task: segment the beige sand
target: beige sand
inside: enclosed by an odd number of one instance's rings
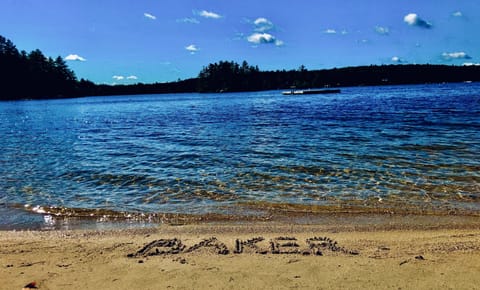
[[[456,222],[447,224],[435,223],[417,225],[385,222],[380,226],[363,225],[356,227],[344,220],[336,225],[297,225],[282,223],[226,224],[214,224],[171,226],[161,226],[151,229],[111,231],[0,232],[0,289],[20,289],[30,282],[36,282],[38,289],[383,289],[480,289],[480,222],[475,220],[462,224]],[[184,246],[177,254],[161,254],[169,250],[173,247],[154,247],[145,253],[138,253],[144,246],[156,240],[173,241],[173,237]],[[262,241],[254,243],[257,247],[243,246],[242,253],[234,253],[237,240],[246,241],[256,237],[263,237]],[[229,254],[218,254],[225,246]],[[296,240],[279,240],[278,237],[290,237]],[[203,242],[207,246],[194,248]],[[277,249],[284,254],[274,254]],[[315,237],[319,239],[306,241]]]

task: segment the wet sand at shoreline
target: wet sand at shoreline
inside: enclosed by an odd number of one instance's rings
[[[161,225],[146,229],[51,231],[0,231],[0,289],[20,289],[31,282],[36,282],[38,289],[287,289],[449,289],[475,289],[480,283],[480,223],[479,217],[443,216],[347,215],[319,218],[313,222],[291,223],[285,221],[263,222],[225,222],[177,225]]]

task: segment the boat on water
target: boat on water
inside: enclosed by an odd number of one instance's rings
[[[339,93],[342,91],[339,89],[331,89],[311,90],[312,89],[304,90],[297,90],[293,89],[291,90],[282,92],[283,95],[300,95],[319,94],[334,94]]]

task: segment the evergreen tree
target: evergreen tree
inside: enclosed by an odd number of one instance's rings
[[[237,91],[247,91],[258,90],[258,81],[254,81],[254,77],[258,74],[259,70],[258,67],[249,66],[247,62],[243,61],[241,67],[239,64],[232,61],[219,61],[221,62],[211,64],[203,68],[198,77],[199,84],[198,88],[200,92],[214,92]]]
[[[15,88],[21,75],[21,58],[19,53],[16,47],[11,41],[0,35],[0,95],[0,99],[7,99],[14,95]]]
[[[34,50],[29,53],[23,51],[19,53],[14,44],[9,40],[0,35],[0,99],[37,98],[66,97],[64,96],[77,96],[77,82],[74,72],[68,68],[65,62],[60,56],[55,59],[46,56],[38,49]]]

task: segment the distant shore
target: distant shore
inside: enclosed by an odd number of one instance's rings
[[[361,288],[378,289],[436,289],[440,288],[473,289],[480,283],[479,271],[480,253],[480,222],[478,218],[457,216],[453,218],[430,216],[348,216],[325,217],[312,223],[267,222],[233,223],[221,222],[190,224],[178,226],[166,225],[142,229],[94,231],[0,231],[1,252],[0,279],[4,289],[20,289],[33,281],[41,289],[228,289],[285,289],[296,288],[357,289]]]
[[[0,35],[0,59],[2,63],[0,70],[0,80],[3,81],[0,94],[0,101],[67,98],[91,96],[187,93],[212,93],[261,91],[289,89],[294,86],[299,89],[363,86],[419,84],[442,83],[476,82],[480,81],[480,66],[472,64],[458,66],[452,65],[415,64],[365,65],[361,66],[310,70],[301,64],[298,69],[288,70],[264,71],[244,61],[240,64],[233,61],[221,61],[204,66],[197,76],[193,76],[187,79],[167,82],[146,83],[140,83],[128,85],[97,84],[89,80],[83,79],[78,80],[74,71],[70,69],[64,59],[59,56],[55,58],[45,56],[39,48],[28,53],[18,50],[12,41]]]

